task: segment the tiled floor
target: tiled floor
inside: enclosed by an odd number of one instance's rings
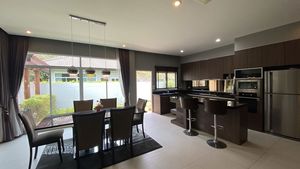
[[[206,140],[212,136],[200,132],[200,135],[195,137],[189,137],[183,134],[182,129],[170,123],[171,116],[162,116],[152,113],[145,114],[145,132],[161,144],[163,148],[154,151],[107,168],[110,169],[300,169],[300,142],[293,141],[263,133],[249,131],[248,142],[240,146],[226,142],[228,147],[221,150],[213,149],[206,144]],[[26,135],[9,143],[0,144],[0,169],[26,169],[28,164],[28,145]],[[67,128],[65,138],[71,137],[71,130]],[[38,159],[33,162],[33,169],[36,166]],[[42,151],[40,151],[39,156],[40,157]]]

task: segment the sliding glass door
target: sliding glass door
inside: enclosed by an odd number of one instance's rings
[[[57,55],[35,54],[30,54],[27,58],[24,71],[24,78],[19,92],[18,99],[21,110],[29,109],[33,112],[36,123],[38,124],[48,117],[53,116],[62,115],[74,112],[73,107],[73,100],[82,100],[93,99],[95,104],[99,99],[106,98],[117,98],[118,106],[124,106],[124,98],[122,94],[119,76],[119,72],[117,69],[117,60],[109,60],[94,58],[61,56]],[[102,72],[104,68],[108,68],[111,72],[109,79],[103,79]],[[68,68],[72,66],[78,69],[78,75],[72,75],[67,72]],[[86,69],[91,67],[96,70],[96,74],[90,75],[86,74]]]

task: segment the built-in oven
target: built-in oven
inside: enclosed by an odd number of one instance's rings
[[[262,84],[262,79],[238,79],[236,82],[236,95],[235,95],[238,102],[247,104],[248,110],[248,128],[254,130],[259,131],[263,131],[263,105]]]
[[[262,79],[237,79],[236,82],[236,92],[237,96],[241,95],[245,95],[245,97],[255,97],[260,98],[262,95]]]
[[[240,92],[237,96],[237,98],[238,102],[247,104],[248,108],[248,112],[251,113],[257,113],[261,108],[261,104],[260,104],[262,100],[260,99],[262,98],[256,97],[258,96],[254,93],[246,93]]]

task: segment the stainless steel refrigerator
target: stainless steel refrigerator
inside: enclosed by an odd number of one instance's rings
[[[264,84],[265,96],[264,95],[265,103],[264,101],[265,109],[265,130],[273,133],[295,138],[300,138],[300,69],[291,69],[287,70],[265,71],[265,80]]]

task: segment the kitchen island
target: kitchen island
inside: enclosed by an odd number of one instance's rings
[[[211,127],[213,124],[213,114],[208,113],[204,111],[204,99],[219,99],[227,101],[227,110],[226,114],[221,116],[217,116],[218,125],[223,126],[223,128],[218,130],[218,137],[223,139],[240,145],[247,141],[247,105],[236,102],[234,99],[230,98],[216,97],[196,95],[192,95],[192,97],[198,100],[198,109],[192,111],[192,117],[196,117],[196,121],[192,123],[192,128],[208,133],[213,135],[213,128]],[[176,114],[176,118],[171,121],[172,123],[187,129],[188,125],[187,119],[187,110],[180,108],[179,100],[178,96],[174,96],[170,98],[170,101],[176,104],[176,108],[171,110],[171,112]]]

